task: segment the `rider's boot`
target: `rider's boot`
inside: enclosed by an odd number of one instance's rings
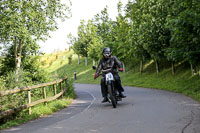
[[[124,92],[119,92],[119,97],[123,98],[127,97],[122,93]]]
[[[101,101],[103,102],[101,103],[108,102],[108,98],[107,97],[103,97],[105,98]]]

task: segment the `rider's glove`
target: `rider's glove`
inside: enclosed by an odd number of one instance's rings
[[[96,72],[94,75],[94,79],[95,79],[99,76],[98,75]]]
[[[120,68],[119,71],[122,72],[123,70],[123,68]]]

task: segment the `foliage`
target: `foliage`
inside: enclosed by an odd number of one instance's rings
[[[12,72],[11,70],[8,74],[7,72],[6,81],[5,79],[6,83],[5,88],[9,89],[13,89],[17,87],[20,87],[18,88],[22,87],[27,86],[27,85],[32,83],[31,79],[29,79],[31,78],[27,76],[27,72],[26,72],[22,70],[21,70],[19,74],[19,80],[17,83],[16,80],[15,71]]]
[[[45,106],[42,104],[40,104],[34,107],[32,107],[32,114],[30,115],[28,114],[28,110],[26,110],[20,113],[18,117],[17,115],[17,119],[11,120],[1,124],[0,126],[0,130],[3,129],[4,129],[15,126],[25,123],[29,121],[40,117],[44,117],[44,116],[52,114],[52,113],[60,110],[66,107],[71,103],[73,98],[72,97],[68,97],[67,99],[67,97],[63,99],[59,99],[48,103],[47,106]]]
[[[116,18],[116,22],[113,22],[113,24],[112,33],[114,34],[113,37],[114,38],[113,41],[115,42],[113,46],[112,45],[112,49],[116,49],[116,51],[114,50],[113,54],[117,56],[120,60],[124,62],[129,58],[131,57],[129,56],[128,55],[128,54],[130,50],[130,36],[126,34],[130,32],[130,23],[129,25],[127,17],[122,15],[122,4],[120,1],[118,4],[118,16]]]
[[[112,50],[113,45],[114,47],[115,41],[114,42],[115,38],[115,34],[113,29],[114,27],[114,21],[111,20],[111,18],[109,18],[108,9],[107,5],[101,12],[95,15],[93,19],[92,19],[97,30],[96,33],[98,37],[99,35],[100,43],[96,48],[97,54],[96,52],[96,57],[98,57],[98,61],[101,57],[102,59],[102,49],[105,47],[109,47],[111,48],[113,53],[117,53],[117,50],[113,48]]]
[[[44,40],[49,36],[49,32],[57,29],[57,21],[54,21],[58,18],[62,20],[68,17],[69,9],[66,5],[61,3],[61,0],[53,1],[33,0],[25,1],[4,0],[0,2],[0,19],[1,17],[0,26],[0,37],[1,45],[3,44],[7,46],[9,51],[8,51],[6,56],[9,56],[9,61],[7,61],[9,67],[16,71],[16,81],[18,80],[19,72],[21,66],[21,62],[24,61],[20,58],[24,58],[27,56],[34,55],[38,55],[37,50],[39,47],[36,42],[40,40]]]
[[[13,108],[19,107],[21,105],[27,104],[27,91],[23,91],[13,95],[4,96],[0,98],[0,103],[1,107],[0,112],[6,110]],[[41,111],[42,110],[34,110],[39,106],[40,108],[41,109],[46,107],[42,105],[38,105],[35,107],[32,108],[32,112],[33,114],[37,113],[37,116],[34,118],[41,116],[45,114],[51,114],[51,113],[60,109],[61,109],[66,106],[66,104],[64,104],[65,106],[60,106],[56,99],[55,101],[53,101],[49,104],[48,102],[49,109],[47,108]],[[64,85],[61,85],[67,87],[67,93],[66,91],[64,95],[71,103],[71,99],[75,98],[75,94],[73,85],[73,81],[69,79],[67,82],[67,84],[63,83],[62,84]],[[16,113],[11,116],[10,116],[5,119],[1,119],[0,122],[5,122],[4,126],[7,123],[11,123],[7,120],[16,121],[20,123],[22,122],[16,120],[14,119],[19,119],[19,118],[24,120],[27,121],[24,117],[27,113],[27,110],[25,113],[24,111],[20,113],[20,115],[17,113]],[[43,93],[41,88],[39,88],[31,91],[32,98],[32,101],[35,101],[43,98]],[[47,93],[47,97],[54,96],[52,87],[46,87]],[[10,81],[12,82],[11,78],[12,79],[16,77],[12,76],[15,74],[10,74],[9,77]],[[59,91],[60,93],[61,90],[58,84],[57,85],[57,91]],[[53,108],[51,109],[49,108],[52,102],[53,105],[54,104]],[[67,105],[69,104],[66,100],[66,99],[63,99]],[[3,128],[1,125],[0,128]],[[23,80],[23,77],[19,77],[22,78]],[[21,85],[24,86],[26,85]],[[10,120],[13,119],[15,120]],[[21,70],[20,72],[22,72]],[[14,81],[16,80],[12,80]],[[20,79],[19,81],[21,81]],[[29,118],[28,120],[30,120]],[[32,117],[31,118],[32,120]]]
[[[25,1],[16,0],[18,1],[8,0],[2,0],[0,3],[0,19],[1,17],[0,26],[0,49],[3,50],[3,55],[1,52],[0,73],[1,78],[0,83],[2,81],[1,90],[13,89],[17,87],[23,87],[29,85],[38,84],[43,82],[47,82],[49,79],[47,75],[48,73],[41,69],[41,64],[39,58],[40,53],[39,48],[37,42],[41,40],[46,40],[49,36],[49,32],[57,30],[57,19],[63,20],[70,17],[70,11],[69,7],[62,3],[61,0],[51,1],[35,0]],[[11,108],[27,103],[27,94],[23,92],[15,95],[9,95],[1,98],[0,102],[4,104],[0,111]],[[33,90],[31,95],[34,95],[36,99],[40,97],[41,93],[40,90]]]
[[[163,66],[165,69],[158,74],[154,74],[154,62],[152,61],[146,61],[144,64],[144,71],[142,74],[138,71],[139,65],[138,58],[134,58],[136,59],[131,59],[131,61],[127,62],[126,72],[122,73],[119,73],[120,76],[122,81],[122,85],[127,86],[135,86],[153,88],[167,90],[184,94],[189,96],[199,101],[200,101],[199,79],[199,75],[191,76],[190,71],[188,68],[188,64],[187,62],[177,65],[177,72],[175,75],[171,75],[170,68],[170,66],[166,67],[167,66]],[[79,83],[100,84],[101,77],[95,80],[93,76],[95,72],[92,68],[92,59],[88,57],[88,66],[84,66],[84,60],[82,57],[79,65],[76,64],[76,62],[77,58],[73,58],[72,63],[73,64],[68,65],[67,63],[66,65],[55,68],[53,72],[50,74],[54,75],[54,72],[56,72],[60,75],[63,73],[67,74],[69,78],[73,80],[74,69],[77,73],[77,80],[74,82]],[[55,61],[55,65],[56,63],[58,61]]]
[[[192,64],[196,65],[199,61],[200,51],[200,38],[199,40],[200,32],[200,11],[199,6],[200,8],[200,2],[197,0],[193,0],[189,1],[185,0],[178,0],[176,1],[170,1],[171,3],[171,9],[169,10],[169,14],[167,17],[167,22],[166,26],[169,28],[171,35],[170,43],[170,47],[168,53],[169,56],[175,60],[178,58],[179,59],[181,58],[187,61]]]
[[[120,1],[118,4],[118,15],[115,20],[111,20],[107,11],[107,7],[106,7],[92,19],[93,28],[86,28],[90,23],[88,22],[85,26],[82,20],[80,24],[78,38],[74,38],[74,43],[72,43],[75,50],[78,50],[77,54],[84,53],[93,53],[88,55],[93,59],[95,54],[95,60],[99,60],[101,57],[101,49],[106,46],[111,48],[114,55],[116,55],[120,60],[124,62],[128,62],[133,56],[137,58],[141,61],[147,61],[153,59],[156,63],[158,73],[159,69],[159,62],[163,62],[164,60],[168,60],[172,62],[172,64],[186,61],[190,63],[191,67],[199,65],[200,56],[200,38],[199,40],[200,32],[200,2],[197,0],[190,0],[192,1],[184,0],[130,0],[125,7],[123,14],[122,8],[122,4]],[[98,35],[100,40],[94,43],[90,43],[91,39],[88,34],[89,32],[90,36],[94,36]],[[174,64],[172,68],[174,70]]]
[[[72,62],[72,56],[71,54],[68,58],[68,64],[71,64]]]
[[[89,40],[88,45],[88,54],[90,57],[96,61],[98,61],[99,57],[98,59],[98,54],[96,54],[100,52],[101,44],[101,37],[97,35],[97,29],[92,21],[89,20],[87,23],[86,28],[88,39]]]
[[[38,51],[38,47],[37,47],[34,49],[30,50],[25,47],[24,47],[22,51],[22,64],[21,62],[22,68],[20,69],[24,71],[20,72],[20,73],[24,73],[24,77],[27,77],[24,82],[28,84],[33,83],[39,83],[47,81],[47,75],[45,71],[41,69],[41,62],[39,60],[40,57],[36,55],[32,55]],[[11,47],[2,62],[2,71],[1,75],[5,76],[6,75],[9,73],[14,73],[12,74],[16,73],[14,72],[15,66],[13,55],[14,53],[12,47]],[[13,75],[13,77],[15,77],[17,76]],[[14,82],[13,80],[12,82]]]
[[[8,43],[12,43],[15,39],[16,38],[22,38],[26,40],[37,39],[37,40],[44,39],[48,36],[48,32],[56,29],[57,28],[57,24],[55,20],[56,18],[60,18],[63,19],[67,17],[65,11],[69,11],[69,7],[65,6],[67,5],[62,4],[60,0],[54,1],[31,0],[29,1],[22,1],[3,0],[0,4],[1,19],[0,26],[1,26],[0,37],[1,41],[2,41],[8,44]]]

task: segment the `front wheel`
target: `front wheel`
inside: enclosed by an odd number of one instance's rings
[[[114,109],[115,107],[116,109],[117,104],[115,96],[113,96],[112,86],[110,85],[108,85],[108,89],[109,97],[112,103]]]

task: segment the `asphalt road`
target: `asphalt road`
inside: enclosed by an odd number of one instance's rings
[[[68,107],[47,117],[34,120],[20,126],[1,131],[1,133],[200,133],[200,104],[188,97],[178,94],[160,90],[149,89],[145,88],[129,87],[124,87],[126,92],[127,98],[123,99],[123,101],[119,102],[118,106],[114,109],[110,103],[106,103],[102,104],[101,101],[102,99],[100,91],[100,85],[79,84],[75,84],[77,95],[77,99]]]

